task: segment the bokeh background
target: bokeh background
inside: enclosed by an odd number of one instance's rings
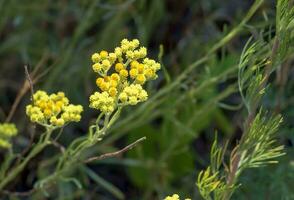
[[[216,133],[221,143],[230,139],[230,150],[234,146],[241,133],[242,124],[246,116],[237,88],[237,65],[243,46],[249,38],[262,32],[274,33],[275,13],[275,0],[266,0],[243,30],[211,56],[209,60],[190,72],[181,82],[175,82],[185,69],[208,53],[213,45],[241,22],[254,1],[250,0],[113,0],[21,0],[0,0],[0,121],[5,121],[17,96],[21,96],[13,115],[9,116],[12,122],[16,123],[21,133],[14,141],[15,152],[21,152],[29,144],[33,129],[25,115],[25,106],[30,100],[29,87],[23,85],[25,79],[24,66],[28,64],[32,77],[36,79],[34,86],[35,90],[40,89],[50,92],[64,91],[73,103],[82,104],[85,108],[82,122],[66,127],[59,142],[66,146],[75,138],[86,134],[88,126],[98,114],[88,108],[88,97],[97,89],[95,85],[95,75],[92,71],[90,58],[92,53],[104,49],[110,51],[124,38],[138,38],[148,49],[148,53],[153,59],[160,60],[163,67],[157,80],[147,86],[150,98],[147,103],[125,109],[109,135],[99,144],[90,150],[92,154],[100,154],[117,150],[145,135],[148,139],[130,151],[118,157],[95,162],[75,168],[74,175],[83,185],[83,189],[78,189],[72,183],[61,182],[49,190],[52,199],[161,199],[168,194],[177,193],[193,199],[200,199],[195,183],[198,172],[208,166],[210,148]],[[280,159],[280,164],[262,168],[249,170],[241,177],[241,185],[232,199],[294,199],[293,187],[294,183],[293,134],[294,109],[293,105],[294,77],[293,63],[289,62],[279,77],[273,75],[267,94],[263,101],[264,107],[283,114],[284,122],[279,133],[279,142],[286,145],[287,156]],[[55,147],[47,149],[30,163],[24,172],[7,188],[11,191],[28,191],[37,179],[46,176],[55,165],[51,162],[59,152]],[[28,197],[19,197],[19,199],[46,199],[41,193]],[[41,132],[36,128],[36,136]],[[1,150],[2,158],[5,151]]]

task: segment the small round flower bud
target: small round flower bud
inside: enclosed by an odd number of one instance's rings
[[[129,96],[129,104],[132,105],[136,105],[138,102],[137,98],[135,96],[131,96],[130,98]]]
[[[116,61],[117,57],[115,53],[110,53],[109,56],[109,60],[112,64],[113,63]]]
[[[117,93],[117,89],[115,87],[111,87],[109,90],[109,92],[110,96],[115,97]]]
[[[63,126],[65,122],[64,123],[64,119],[60,118],[61,119],[57,119],[56,124],[58,126]]]
[[[121,71],[120,69],[119,75],[124,78],[126,78],[128,75],[128,71],[124,69],[122,69]]]
[[[106,59],[108,56],[108,52],[103,50],[103,51],[100,52],[100,55],[101,59]]]
[[[139,64],[139,62],[137,61],[132,61],[130,65],[131,69],[137,68]]]
[[[97,73],[101,71],[102,67],[100,63],[96,63],[92,65],[92,67],[93,71]]]
[[[136,69],[131,69],[129,73],[131,78],[135,79],[136,78],[138,74],[138,70]]]
[[[104,83],[104,79],[100,77],[101,78],[97,78],[96,80],[96,84],[99,88],[101,84]]]
[[[118,48],[115,48],[115,52],[114,52],[117,58],[120,58],[122,55],[122,49],[120,47],[116,47]]]
[[[124,65],[122,63],[118,63],[115,65],[115,69],[118,73],[119,72],[123,69],[124,69]]]
[[[135,48],[137,48],[140,44],[139,40],[138,39],[134,39],[132,42],[134,43]]]
[[[106,59],[102,61],[102,66],[105,71],[107,71],[111,66],[111,64],[109,60],[107,59]]]
[[[95,63],[100,62],[100,55],[98,53],[94,53],[91,57],[92,61]]]
[[[144,75],[145,74],[138,74],[138,76],[136,78],[136,82],[142,85],[143,84],[145,83],[146,79]]]
[[[134,54],[133,51],[127,51],[126,53],[126,57],[129,59],[133,59],[134,58]]]
[[[138,73],[143,73],[144,69],[144,64],[139,64],[137,67]]]
[[[124,103],[127,101],[128,97],[126,93],[124,92],[122,92],[119,96],[120,101]]]
[[[111,76],[111,79],[117,81],[119,81],[120,78],[118,74],[117,73],[113,73]]]

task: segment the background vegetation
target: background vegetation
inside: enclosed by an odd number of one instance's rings
[[[25,105],[30,101],[28,84],[23,86],[25,78],[23,65],[28,64],[33,77],[36,81],[34,87],[52,92],[63,90],[73,103],[79,103],[87,108],[89,95],[96,89],[94,74],[91,69],[91,54],[102,49],[112,50],[122,38],[138,38],[147,47],[152,58],[159,58],[164,67],[157,82],[149,84],[150,100],[142,105],[128,108],[106,138],[88,153],[100,154],[117,150],[145,135],[148,139],[121,157],[108,159],[81,166],[74,174],[84,187],[78,190],[73,183],[61,182],[49,190],[52,199],[161,199],[168,194],[178,193],[193,199],[200,199],[195,183],[198,172],[209,165],[209,153],[216,131],[220,142],[230,139],[229,150],[233,147],[240,136],[245,114],[237,86],[238,64],[242,50],[249,37],[256,37],[262,32],[270,35],[275,33],[275,1],[267,0],[248,13],[254,1],[230,0],[221,1],[217,0],[110,0],[106,1],[92,0],[73,1],[69,0],[56,1],[50,0],[39,1],[35,0],[0,0],[0,119],[4,122],[7,118],[15,122],[20,130],[20,135],[14,140],[14,146],[17,152],[23,152],[30,143],[35,129],[30,125],[24,113]],[[241,178],[242,187],[236,190],[233,199],[294,199],[293,121],[294,117],[293,97],[294,85],[294,74],[291,55],[283,67],[270,77],[270,85],[263,100],[264,107],[282,114],[284,119],[278,135],[280,143],[286,146],[287,155],[279,159],[280,164],[258,169],[247,170]],[[54,155],[60,149],[51,147],[47,149],[30,163],[24,172],[8,188],[11,193],[29,191],[37,179],[44,177],[51,172]],[[66,146],[73,139],[86,133],[88,125],[98,114],[93,111],[86,109],[81,123],[71,125],[65,129],[59,141]],[[21,97],[15,113],[9,116],[14,100],[17,96]],[[40,192],[30,197],[13,197],[20,199],[39,199],[45,197]]]

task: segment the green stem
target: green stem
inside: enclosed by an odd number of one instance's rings
[[[87,138],[83,138],[82,140],[79,138],[72,142],[72,143],[66,151],[59,160],[55,171],[52,175],[48,176],[42,180],[39,181],[35,186],[35,188],[39,189],[44,190],[44,186],[48,184],[49,185],[56,182],[63,174],[67,172],[74,167],[76,163],[80,162],[83,158],[82,154],[86,149],[91,147],[97,143],[101,137],[101,136],[105,135],[106,132],[111,126],[118,118],[120,114],[122,108],[118,106],[118,108],[111,118],[110,114],[105,115],[104,124],[102,129],[101,130],[97,129],[93,135],[89,134]],[[97,119],[94,126],[98,124],[100,119],[102,115],[100,115]]]
[[[41,141],[38,142],[30,152],[27,157],[25,157],[23,161],[11,170],[11,171],[0,183],[0,190],[1,190],[9,183],[19,175],[20,171],[21,173],[29,161],[44,149],[49,143],[50,136],[52,132],[52,129],[47,129],[47,131],[43,134],[46,134],[45,139],[43,140],[40,139]]]
[[[5,156],[4,160],[1,164],[0,175],[0,180],[1,180],[5,177],[6,173],[9,168],[11,163],[16,156],[15,155],[12,150],[13,149],[9,149],[9,151]]]

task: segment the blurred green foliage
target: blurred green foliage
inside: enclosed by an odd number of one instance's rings
[[[194,64],[209,52],[213,46],[242,21],[254,1],[230,0],[184,0],[180,1],[170,0],[82,0],[78,1],[68,0],[22,0],[0,0],[0,120],[4,120],[25,78],[23,66],[28,63],[32,72],[38,64],[42,66],[39,74],[45,73],[39,81],[33,86],[37,89],[45,89],[51,92],[62,90],[71,98],[73,103],[79,103],[87,107],[89,95],[96,89],[94,74],[91,69],[90,54],[103,49],[110,50],[123,38],[138,38],[149,50],[151,57],[158,58],[159,46],[163,45],[162,63],[164,67],[157,82],[148,85],[151,100],[142,105],[125,110],[120,120],[112,129],[111,134],[96,147],[88,151],[90,155],[95,155],[114,151],[134,141],[142,136],[147,136],[147,140],[121,157],[98,161],[78,168],[73,174],[82,183],[83,189],[78,189],[72,183],[62,182],[49,190],[53,199],[162,199],[165,195],[178,192],[193,199],[200,199],[195,183],[196,174],[209,164],[209,150],[216,131],[222,141],[232,138],[233,141],[240,136],[240,125],[244,117],[240,97],[237,90],[237,66],[243,46],[251,35],[274,31],[275,1],[265,1],[251,20],[219,48],[214,50],[203,62]],[[281,160],[281,164],[257,170],[248,171],[244,176],[241,189],[235,194],[234,199],[292,199],[294,194],[291,190],[293,183],[293,120],[294,116],[293,99],[293,71],[290,60],[278,75],[272,76],[273,83],[268,89],[268,93],[264,99],[266,106],[281,113],[285,117],[279,140],[288,148],[289,153]],[[8,187],[10,191],[28,191],[37,179],[51,173],[56,157],[52,156],[59,151],[51,147],[41,155],[34,159],[21,176]],[[24,116],[24,108],[29,99],[29,92],[21,102],[12,120],[17,123],[21,133],[14,143],[19,152],[29,144],[31,128]],[[90,121],[96,117],[96,113],[86,109],[81,123],[67,127],[59,141],[66,146],[73,138],[85,134]],[[179,83],[174,83],[191,65],[195,65]],[[44,199],[43,194],[37,193],[31,199]]]

